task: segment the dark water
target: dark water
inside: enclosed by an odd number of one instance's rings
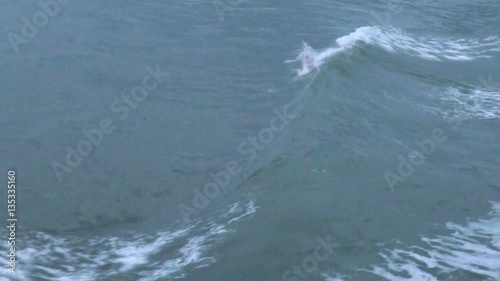
[[[61,1],[4,1],[0,2],[1,59],[0,80],[0,165],[5,183],[8,169],[16,170],[17,190],[16,274],[8,273],[7,238],[2,244],[0,280],[282,280],[326,280],[330,281],[385,280],[483,280],[500,280],[500,1],[323,1],[165,1],[157,0]],[[7,191],[4,187],[0,206],[7,219]]]

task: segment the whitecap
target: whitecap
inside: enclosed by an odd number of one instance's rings
[[[494,53],[500,51],[500,38],[496,36],[491,36],[484,39],[457,39],[441,38],[425,36],[416,36],[392,27],[366,26],[357,29],[350,34],[336,39],[336,46],[319,51],[316,51],[304,41],[301,51],[295,59],[284,61],[288,63],[299,61],[302,63],[302,68],[297,70],[297,76],[304,76],[320,68],[328,59],[340,54],[344,54],[350,57],[353,47],[361,43],[379,47],[389,52],[397,52],[408,55],[415,56],[428,60],[441,61],[441,60],[468,61],[480,58],[488,58]]]

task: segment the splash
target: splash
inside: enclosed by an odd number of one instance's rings
[[[324,64],[326,60],[335,55],[342,52],[344,48],[338,47],[340,48],[329,48],[321,52],[316,51],[305,42],[303,42],[303,46],[301,51],[298,56],[294,59],[285,61],[286,63],[290,63],[300,61],[302,64],[302,68],[297,70],[296,71],[297,76],[302,77],[300,76],[305,76],[309,74],[314,71],[320,71],[320,66]]]

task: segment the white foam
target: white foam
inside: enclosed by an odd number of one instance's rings
[[[449,87],[443,91],[435,93],[429,98],[435,101],[432,105],[428,105],[423,109],[443,115],[447,119],[453,120],[457,119],[461,120],[470,119],[494,119],[500,117],[500,89],[485,88],[461,89]]]
[[[244,217],[251,215],[256,212],[257,208],[254,204],[253,201],[249,201],[247,205],[243,207],[241,205],[236,203],[232,205],[231,205],[229,210],[225,216],[226,217],[235,216],[229,220],[228,223],[236,222]]]
[[[342,279],[346,276],[342,276],[337,274],[333,275],[323,274],[323,278],[324,277],[326,281],[345,281],[345,279]]]
[[[18,249],[17,258],[22,264],[17,266],[15,275],[8,273],[4,266],[0,272],[0,281],[4,277],[10,280],[31,280],[35,279],[65,281],[81,280],[86,281],[103,279],[122,274],[133,276],[140,276],[132,280],[147,281],[168,278],[176,278],[184,276],[186,268],[197,268],[207,266],[216,262],[215,258],[207,255],[207,251],[219,243],[232,230],[231,225],[255,213],[257,209],[253,201],[249,200],[232,204],[219,211],[223,214],[213,220],[201,221],[191,225],[182,225],[172,230],[164,230],[151,235],[137,234],[108,237],[95,237],[85,238],[70,236],[51,235],[43,232],[34,233],[31,237],[24,237],[23,248]],[[5,256],[0,256],[0,263],[7,264]],[[6,252],[6,245],[0,245],[1,252]]]
[[[303,43],[303,47],[297,58],[285,62],[301,61],[303,67],[297,71],[297,76],[304,76],[315,70],[317,70],[330,58],[341,53],[350,55],[348,51],[358,44],[362,43],[380,47],[389,52],[397,52],[418,57],[429,60],[446,60],[465,61],[483,58],[490,57],[492,53],[500,51],[500,38],[496,36],[491,36],[485,39],[446,39],[424,36],[414,36],[404,31],[389,27],[368,26],[364,27],[360,27],[350,34],[336,39],[336,47],[328,48],[322,51],[316,51],[306,43]]]
[[[482,219],[470,222],[466,225],[460,225],[449,222],[446,226],[452,233],[447,236],[438,236],[430,238],[425,237],[421,239],[428,246],[424,247],[405,247],[401,249],[389,250],[381,254],[387,264],[386,266],[375,266],[369,271],[387,280],[410,281],[419,281],[423,280],[438,281],[436,272],[452,274],[457,271],[468,272],[483,276],[484,280],[500,280],[500,203],[492,203],[493,208],[488,219]]]
[[[195,265],[199,268],[214,263],[215,259],[212,257],[204,257],[203,253],[207,248],[207,242],[213,237],[227,232],[229,231],[220,225],[213,225],[205,235],[197,236],[188,239],[187,243],[183,247],[178,250],[179,256],[173,259],[166,260],[161,266],[156,267],[151,271],[141,273],[142,276],[141,281],[154,281],[160,278],[171,277],[184,277],[183,269],[189,265]]]

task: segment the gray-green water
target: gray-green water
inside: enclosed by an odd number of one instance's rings
[[[160,0],[20,1],[0,1],[0,54],[2,65],[0,69],[0,164],[3,182],[7,183],[7,170],[15,169],[17,180],[16,272],[10,274],[7,239],[0,245],[0,280],[206,280],[281,281],[316,280],[341,281],[402,280],[423,281],[440,280],[500,280],[500,2],[485,0],[463,1],[349,1],[345,0],[285,1],[164,1]],[[3,184],[0,206],[7,226],[7,186]]]

